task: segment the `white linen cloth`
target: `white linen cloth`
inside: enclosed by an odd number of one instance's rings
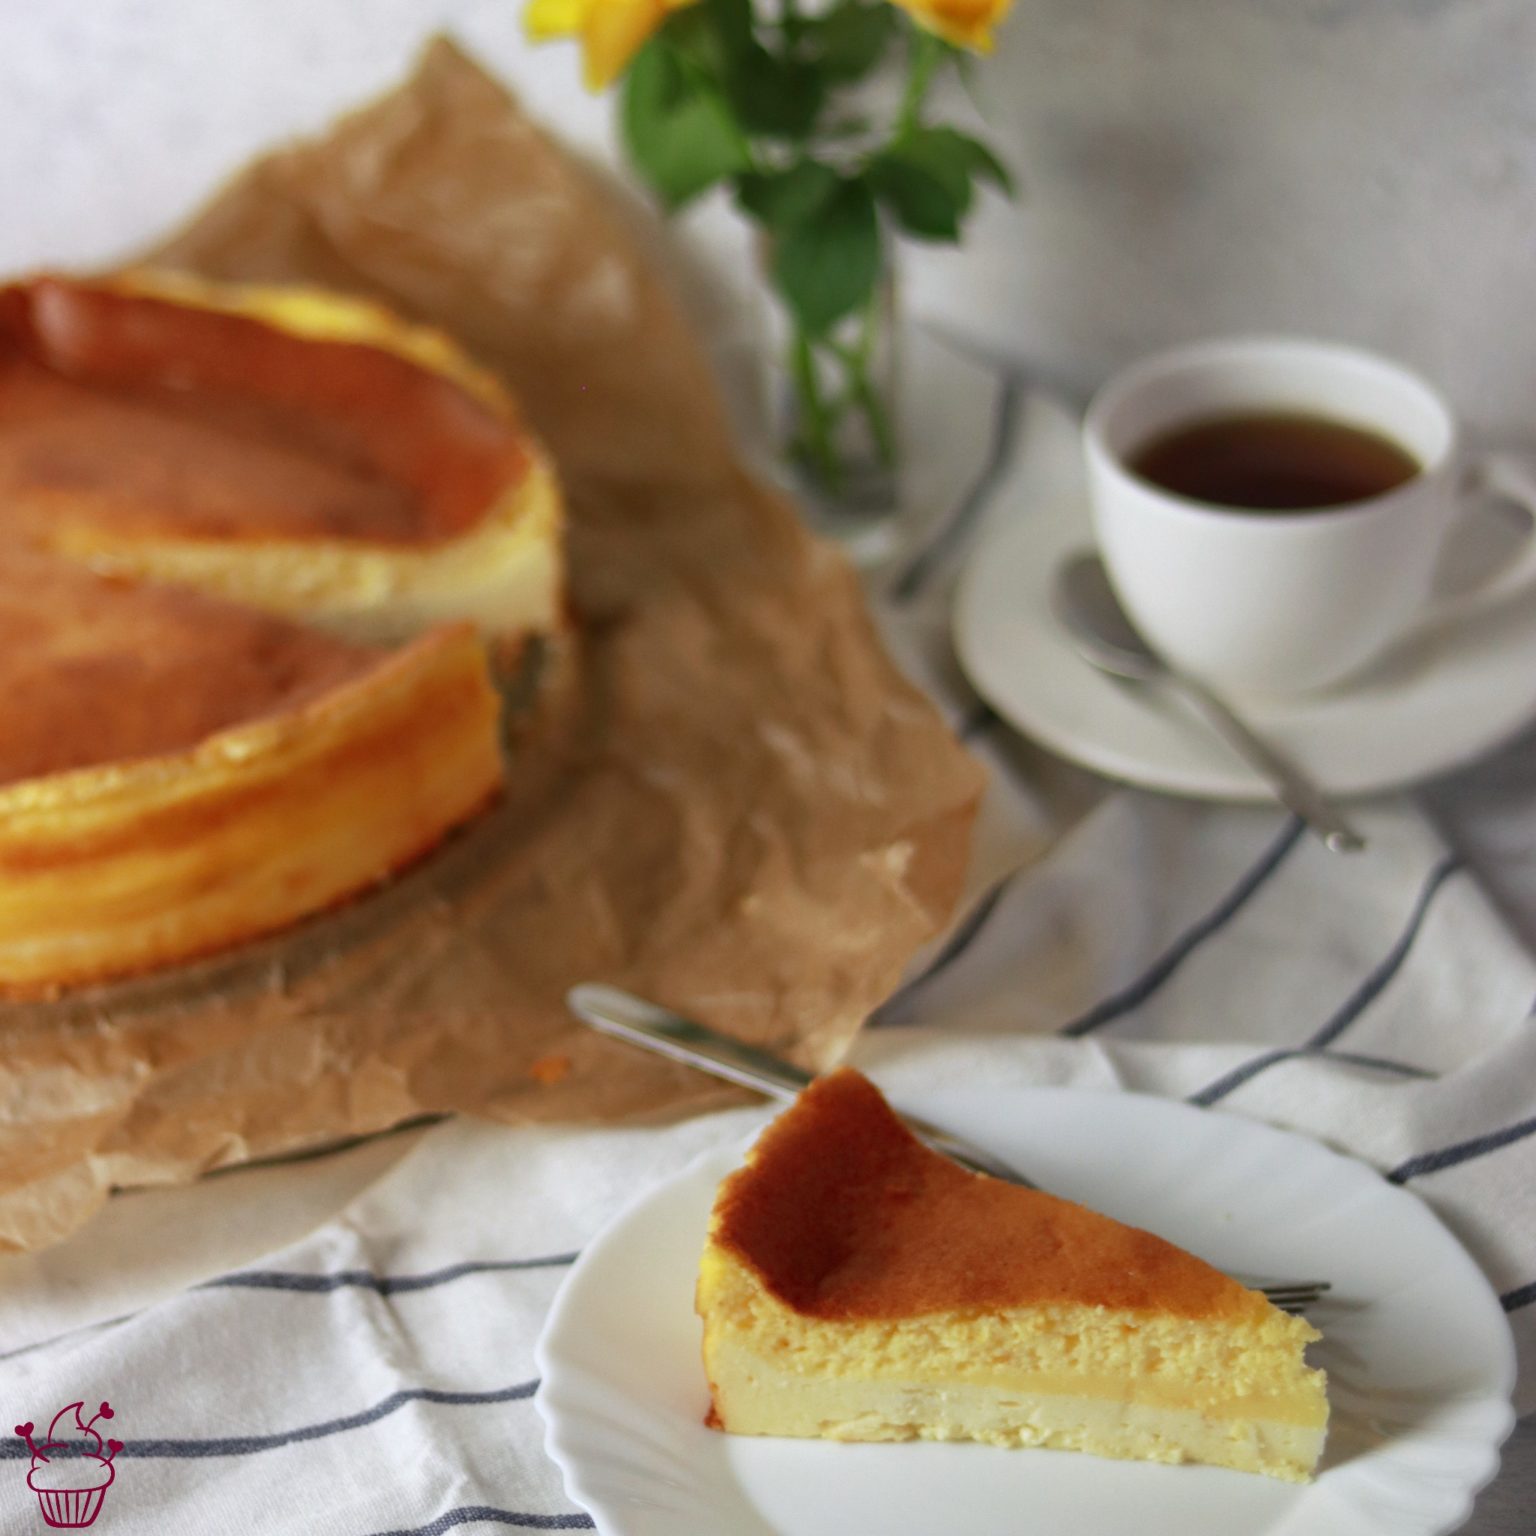
[[[1364,1158],[1426,1198],[1478,1258],[1509,1311],[1527,1364],[1522,1408],[1536,1404],[1536,966],[1465,863],[1408,796],[1360,807],[1369,855],[1333,857],[1281,811],[1208,806],[1107,787],[1018,744],[959,681],[947,647],[947,599],[954,572],[985,518],[1027,516],[1033,495],[1077,471],[1070,417],[1011,378],[932,351],[917,372],[943,412],[917,427],[920,492],[935,512],[875,588],[892,644],[994,771],[964,916],[856,1043],[852,1059],[893,1092],[955,1085],[1070,1084],[1168,1094],[1299,1129]],[[532,1349],[571,1258],[634,1195],[762,1118],[745,1109],[659,1129],[504,1128],[458,1121],[311,1163],[228,1175],[187,1191],[124,1196],[86,1232],[52,1253],[0,1262],[0,1413],[44,1427],[59,1406],[110,1399],[125,1448],[98,1527],[117,1536],[178,1536],[251,1529],[269,1536],[435,1536],[453,1529],[590,1529],[543,1454]],[[20,1440],[0,1441],[0,1531],[41,1529]],[[971,453],[958,465],[921,452],[924,435]],[[1505,788],[1514,815],[1536,802]]]

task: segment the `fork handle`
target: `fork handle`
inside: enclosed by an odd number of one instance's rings
[[[786,1102],[795,1098],[813,1079],[812,1074],[771,1054],[713,1030],[699,1022],[611,986],[585,983],[569,990],[567,1004],[584,1022],[603,1034],[622,1039],[735,1084]]]
[[[594,1029],[775,1099],[791,1101],[813,1081],[813,1075],[775,1055],[717,1032],[700,1022],[613,987],[600,984],[580,984],[567,993],[567,1003],[574,1013]],[[1029,1188],[1037,1187],[1013,1168],[927,1122],[903,1113],[900,1117],[920,1140],[966,1167]]]

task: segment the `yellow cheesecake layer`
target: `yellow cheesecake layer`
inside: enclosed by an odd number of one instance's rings
[[[935,1313],[900,1320],[827,1322],[800,1314],[771,1295],[752,1271],[734,1256],[710,1245],[701,1263],[697,1305],[705,1318],[705,1360],[727,1344],[744,1345],[793,1374],[855,1382],[908,1381],[932,1371],[948,1381],[1113,1398],[1231,1418],[1256,1413],[1281,1421],[1316,1427],[1326,1422],[1327,1408],[1320,1371],[1294,1371],[1300,1349],[1319,1336],[1306,1322],[1273,1309],[1255,1323],[1224,1326],[1165,1314],[1057,1304],[992,1312]]]

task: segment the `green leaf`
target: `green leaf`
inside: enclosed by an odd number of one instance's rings
[[[737,196],[741,207],[772,233],[781,234],[814,214],[841,183],[837,174],[827,166],[807,158],[781,171],[747,173],[737,179]]]
[[[918,127],[905,132],[873,160],[868,171],[876,192],[904,230],[922,239],[953,242],[960,238],[961,225],[970,208],[976,179],[989,179],[1011,194],[1013,182],[1006,169],[987,148],[975,139],[950,127]]]
[[[811,336],[822,335],[843,317],[867,303],[880,272],[880,233],[875,201],[868,184],[861,177],[842,178],[811,215],[789,226],[777,241],[772,270],[777,286],[804,331]]]
[[[678,26],[688,17],[701,32],[707,32],[716,39],[717,47],[725,60],[738,57],[756,46],[753,12],[751,0],[706,0],[703,4],[686,8],[672,19],[672,26]]]
[[[808,25],[807,29],[823,71],[828,78],[845,81],[862,78],[880,62],[897,28],[897,13],[888,0],[844,0],[839,5]]]
[[[824,101],[825,89],[823,77],[810,62],[776,56],[755,42],[730,60],[727,71],[728,92],[742,124],[749,132],[771,137],[795,139],[807,137],[814,127]]]
[[[722,100],[746,133],[781,138],[803,138],[811,132],[824,100],[824,80],[815,67],[803,60],[770,52],[757,37],[751,0],[704,0],[679,11],[666,23],[666,36],[684,57],[716,82]]]
[[[679,207],[714,184],[747,168],[747,156],[741,133],[722,98],[677,56],[664,37],[653,38],[640,50],[626,76],[621,112],[622,130],[630,158],[670,210]]]
[[[1006,195],[1013,196],[1016,190],[1013,175],[989,148],[973,137],[953,128],[939,127],[924,130],[925,134],[946,147],[945,152],[953,154],[964,162],[973,178],[990,180]]]
[[[922,239],[955,242],[960,238],[960,221],[969,202],[969,182],[960,190],[921,166],[887,153],[877,158],[870,166],[869,177],[880,199],[907,233]]]
[[[920,129],[903,136],[876,157],[869,167],[869,177],[880,198],[904,230],[919,238],[954,242],[960,238],[960,224],[972,201],[971,174],[964,158],[933,138],[936,130]]]

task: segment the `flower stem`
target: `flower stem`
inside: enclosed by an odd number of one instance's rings
[[[849,374],[854,394],[864,412],[883,468],[894,468],[896,457],[896,443],[889,413],[870,377],[870,367],[882,322],[883,286],[877,282],[865,310],[859,342],[849,362]]]
[[[827,488],[835,493],[841,490],[842,475],[832,438],[832,425],[821,390],[812,342],[803,330],[797,327],[794,333],[791,355],[792,370],[804,432],[803,449]]]
[[[944,42],[933,34],[923,30],[918,30],[913,33],[908,77],[896,121],[896,137],[918,128],[927,93],[933,78],[945,54]]]
[[[858,407],[867,423],[881,466],[886,469],[894,468],[897,454],[895,436],[889,410],[870,376],[870,369],[881,325],[882,290],[878,284],[861,316],[858,338],[854,344],[828,343],[842,367],[846,382],[846,392],[842,400],[840,410]]]

